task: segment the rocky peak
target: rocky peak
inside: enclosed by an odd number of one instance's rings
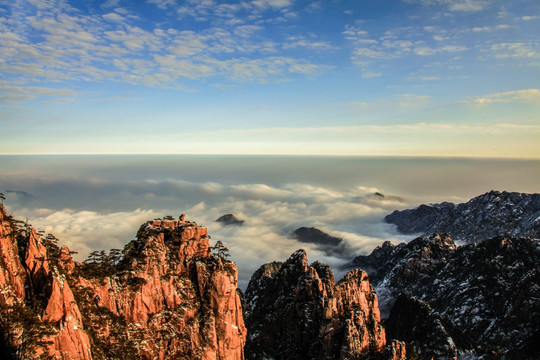
[[[2,208],[0,219],[0,278],[2,314],[1,330],[15,358],[35,358],[41,356],[58,359],[126,358],[160,359],[173,358],[243,360],[246,331],[243,321],[241,301],[237,291],[237,269],[233,262],[211,254],[207,230],[181,216],[179,220],[169,219],[149,221],[141,226],[136,239],[127,244],[123,251],[96,252],[84,263],[75,263],[67,247],[58,248],[49,238],[45,239],[27,226],[16,231]]]
[[[214,221],[221,223],[225,225],[235,225],[239,226],[243,225],[245,221],[243,220],[238,219],[235,215],[231,214],[227,214],[223,215],[216,220]]]
[[[352,261],[352,265],[368,272],[371,280],[376,285],[381,282],[388,272],[398,272],[404,275],[402,279],[408,283],[419,280],[416,276],[412,276],[412,274],[428,274],[435,268],[443,266],[448,255],[457,249],[457,246],[448,234],[433,234],[430,236],[423,236],[412,240],[408,243],[402,243],[394,246],[391,242],[387,241],[381,246],[375,248],[371,254],[358,256]]]
[[[292,237],[300,242],[312,244],[316,245],[317,249],[331,256],[341,256],[352,253],[352,250],[346,241],[342,239],[328,234],[314,227],[300,227],[291,234]]]
[[[137,234],[137,239],[128,244],[124,250],[124,259],[118,264],[118,270],[109,274],[105,278],[80,276],[78,286],[84,289],[85,296],[95,302],[99,308],[107,309],[110,316],[105,317],[99,312],[91,313],[91,321],[106,321],[113,328],[116,317],[121,317],[127,326],[124,330],[130,335],[154,340],[133,345],[132,352],[146,358],[173,358],[181,354],[194,359],[242,359],[246,333],[242,315],[241,301],[237,291],[237,268],[232,262],[211,254],[207,229],[180,216],[179,220],[153,220],[142,225]],[[98,341],[106,344],[109,340],[106,333],[101,333]],[[137,325],[133,329],[130,324]]]
[[[283,263],[283,267],[286,268],[294,269],[294,270],[302,272],[306,272],[308,268],[307,265],[307,254],[305,250],[304,249],[300,249],[291,254],[291,256]]]
[[[269,358],[278,359],[338,359],[357,358],[372,353],[384,354],[386,343],[385,331],[380,322],[376,296],[371,287],[366,273],[358,270],[352,271],[336,285],[333,280],[334,276],[330,267],[318,262],[308,265],[306,251],[298,250],[282,263],[273,263],[264,265],[253,275],[245,294],[247,306],[246,321],[250,334],[246,346],[246,358],[251,359]],[[398,359],[403,349],[396,344],[399,351],[394,351]]]
[[[379,298],[383,314],[395,312],[396,325],[390,327],[392,335],[411,343],[424,354],[433,353],[446,354],[440,358],[453,358],[456,353],[475,352],[478,357],[499,352],[510,353],[531,342],[540,324],[540,314],[537,310],[540,306],[540,293],[537,285],[540,280],[540,244],[538,239],[509,237],[495,237],[476,244],[469,244],[458,247],[445,234],[421,237],[404,244],[376,248],[371,255],[354,259],[360,268],[364,262],[372,267],[369,271]],[[415,333],[415,326],[419,328],[418,335],[428,328],[439,327],[437,338],[423,339],[419,336],[416,340],[398,336],[397,328],[409,334]],[[429,318],[414,318],[413,314],[429,312],[412,300],[395,301],[404,293],[430,306]],[[446,332],[452,341],[446,341]]]
[[[60,258],[59,265],[62,270],[62,272],[71,275],[75,269],[75,263],[72,257],[70,249],[66,246],[62,246],[60,250]]]

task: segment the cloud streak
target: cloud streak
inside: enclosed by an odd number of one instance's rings
[[[474,98],[468,101],[471,103],[482,105],[486,104],[499,103],[505,103],[522,102],[540,104],[540,89],[525,89],[523,90],[517,90],[490,94]]]

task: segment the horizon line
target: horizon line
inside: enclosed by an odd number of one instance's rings
[[[0,156],[160,156],[248,156],[267,156],[300,157],[374,157],[397,158],[437,158],[460,159],[489,159],[494,160],[498,159],[503,160],[540,160],[540,157],[514,156],[501,156],[461,155],[430,155],[408,154],[355,154],[303,153],[124,153],[116,152],[107,153],[102,153],[0,153]]]

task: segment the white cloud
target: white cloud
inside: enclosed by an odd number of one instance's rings
[[[443,6],[447,8],[451,11],[460,12],[475,12],[483,10],[492,4],[494,0],[404,0],[406,3],[419,4],[426,6]]]
[[[362,72],[362,78],[374,78],[379,77],[383,75],[381,72],[377,72],[365,71],[366,72]]]
[[[262,9],[272,8],[275,9],[284,8],[292,5],[292,0],[253,0],[252,3],[255,6]]]
[[[522,42],[513,42],[511,43],[501,43],[492,45],[491,49],[494,53],[495,57],[500,58],[512,58],[535,59],[540,58],[540,52],[534,48],[533,48],[531,44]]]
[[[256,25],[243,25],[236,27],[234,30],[234,34],[241,37],[246,38],[250,37],[264,29],[262,26]]]
[[[491,1],[485,0],[448,0],[444,2],[448,4],[450,10],[454,11],[467,12],[474,12],[482,10],[490,5]]]
[[[539,18],[539,16],[535,15],[531,16],[523,16],[522,15],[521,20],[525,21],[529,21],[534,20]]]
[[[330,50],[334,48],[330,43],[326,41],[322,41],[300,35],[291,36],[286,39],[287,41],[283,44],[283,48],[287,49],[300,47],[312,50]]]
[[[114,13],[110,13],[102,15],[102,17],[106,20],[116,22],[124,22],[126,19],[122,16],[118,14],[113,12]]]
[[[414,53],[421,56],[429,56],[434,55],[440,53],[448,53],[461,52],[467,50],[467,47],[463,46],[453,45],[445,45],[447,46],[436,47],[438,48],[425,47],[427,46],[421,47],[417,47],[414,49]]]
[[[53,234],[60,239],[60,245],[67,245],[70,249],[79,253],[76,257],[79,261],[84,260],[92,250],[118,248],[122,249],[125,244],[134,237],[139,226],[144,222],[163,215],[151,210],[137,210],[126,212],[103,213],[92,211],[77,211],[69,209],[65,209],[58,211],[46,209],[40,209],[34,210],[22,209],[21,213],[26,213],[35,228]]]
[[[540,104],[540,89],[526,89],[524,90],[517,90],[490,94],[468,100],[468,102],[475,104],[507,103],[514,102],[523,102],[536,103]]]
[[[120,1],[121,0],[107,0],[106,2],[101,5],[101,7],[106,8],[113,8],[118,6]]]
[[[513,27],[507,24],[498,24],[500,25],[493,26],[475,27],[472,29],[474,33],[475,32],[490,32],[496,30],[504,30],[512,28]]]
[[[489,26],[486,26],[482,27],[475,27],[472,29],[474,33],[475,32],[481,32],[492,31],[493,29],[493,28]]]
[[[176,1],[174,0],[147,0],[147,2],[155,5],[159,8],[162,9],[166,9],[175,5],[176,5]]]
[[[54,88],[30,86],[10,85],[0,85],[0,102],[4,103],[13,101],[22,100],[28,100],[33,99],[39,96],[52,97],[74,97],[78,94],[75,90],[62,88]],[[63,101],[68,101],[68,99],[64,99]]]
[[[295,15],[284,10],[293,3],[287,0],[266,0],[228,4],[217,4],[211,0],[199,1],[188,1],[179,8],[175,0],[149,0],[148,2],[168,11],[188,11],[190,15],[201,19],[206,16],[211,19],[202,29],[195,31],[188,30],[182,31],[157,27],[148,29],[136,26],[138,18],[125,9],[118,7],[118,1],[107,1],[102,7],[114,10],[99,16],[87,15],[66,5],[62,1],[34,2],[40,11],[32,7],[26,8],[24,20],[35,32],[30,40],[22,25],[12,29],[0,27],[0,50],[4,56],[0,64],[0,71],[29,81],[46,80],[120,81],[157,87],[184,89],[183,80],[205,77],[220,77],[237,81],[282,81],[292,74],[314,75],[327,68],[307,60],[281,56],[268,57],[269,54],[280,54],[279,43],[265,36],[266,25],[257,14],[264,10],[277,9],[278,17],[289,17]],[[312,38],[299,38],[285,42],[283,48],[290,49],[302,47],[310,51],[328,50],[331,44]],[[20,99],[30,99],[28,95],[5,95],[1,100]],[[246,19],[255,15],[254,23]]]
[[[356,48],[353,52],[353,59],[360,59],[364,58],[375,59],[381,59],[386,57],[387,55],[385,52],[371,49],[367,48],[363,47],[365,48]]]

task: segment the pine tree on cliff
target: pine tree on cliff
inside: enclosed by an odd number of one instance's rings
[[[222,241],[218,240],[213,248],[212,246],[211,249],[211,250],[216,252],[216,255],[221,258],[226,260],[227,259],[230,257],[229,250],[223,243]]]

